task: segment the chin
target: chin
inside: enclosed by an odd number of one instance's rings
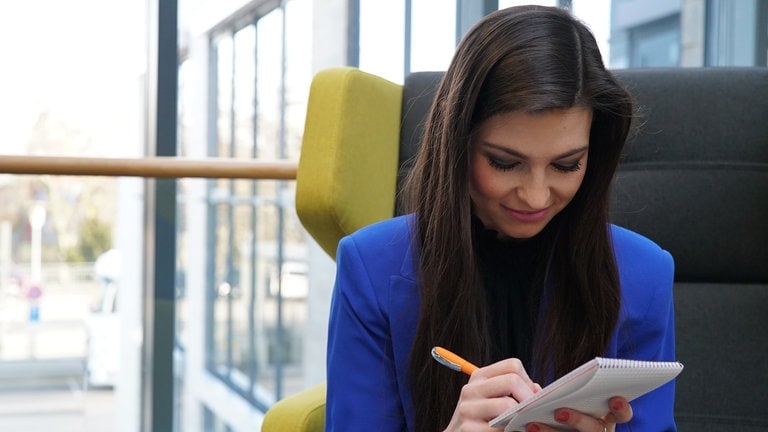
[[[497,230],[500,232],[506,237],[514,239],[519,239],[521,240],[533,238],[542,232],[546,225],[546,224],[540,226],[512,227],[505,229]]]

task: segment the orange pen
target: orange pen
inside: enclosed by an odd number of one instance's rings
[[[478,367],[457,355],[446,349],[438,346],[436,346],[431,351],[433,358],[441,364],[453,370],[462,372],[470,376]]]

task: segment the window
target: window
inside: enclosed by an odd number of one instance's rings
[[[217,179],[208,181],[207,193],[206,284],[206,363],[208,370],[258,408],[265,409],[294,385],[300,387],[302,335],[306,308],[304,297],[296,295],[296,275],[293,269],[305,263],[304,235],[293,207],[294,182]],[[311,26],[311,3],[307,0],[294,0],[279,8],[256,14],[241,25],[221,29],[212,35],[210,42],[210,71],[212,132],[207,154],[212,157],[243,159],[298,159],[310,76],[311,36],[305,30]],[[288,295],[275,295],[284,290]]]
[[[680,55],[680,14],[675,15],[634,28],[629,31],[630,67],[674,67],[679,65]]]

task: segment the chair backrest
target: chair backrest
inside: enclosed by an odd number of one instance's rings
[[[640,109],[638,132],[628,141],[612,191],[612,221],[649,237],[671,252],[676,262],[675,291],[677,355],[687,368],[677,379],[676,417],[680,431],[768,430],[768,350],[768,334],[760,331],[768,327],[768,132],[768,68],[691,68],[671,69],[616,70],[617,77],[631,90]],[[344,192],[345,206],[365,208],[377,199],[388,204],[366,217],[332,216],[333,235],[324,237],[335,252],[335,242],[346,232],[401,211],[394,206],[396,186],[419,144],[424,119],[442,72],[419,72],[408,76],[402,87],[389,83],[348,85],[356,80],[367,82],[374,78],[362,72],[344,69],[345,81],[333,91],[342,91],[344,108],[361,129],[373,128],[377,117],[385,118],[387,138],[372,144],[365,141],[377,134],[371,131],[349,142],[359,148],[362,141],[379,153],[387,146],[386,155],[360,159],[360,171],[347,182],[356,187],[357,196]],[[319,192],[303,190],[301,174],[305,156],[314,158],[306,133],[297,187],[297,211],[311,233],[302,209],[314,207],[310,199]],[[370,105],[386,114],[361,119],[361,111]],[[366,180],[381,181],[390,185],[365,192]],[[380,85],[390,96],[371,100],[371,92]],[[337,181],[344,183],[345,169],[334,166]],[[381,171],[376,157],[385,161],[387,174]],[[394,156],[391,149],[398,140],[401,146]],[[392,129],[398,131],[399,137],[392,138]],[[308,131],[312,106],[311,92]]]
[[[624,70],[616,72],[635,96],[642,110],[640,131],[628,144],[613,189],[613,222],[647,235],[673,254],[676,263],[675,292],[677,356],[687,367],[677,380],[676,415],[681,431],[768,430],[768,333],[761,332],[768,327],[768,157],[768,68],[707,68],[697,69]]]
[[[348,67],[339,67],[321,71],[313,79],[310,90],[302,147],[297,175],[296,194],[296,209],[299,219],[310,234],[331,257],[335,257],[337,243],[342,236],[371,223],[393,216],[397,181],[402,87],[379,77]]]

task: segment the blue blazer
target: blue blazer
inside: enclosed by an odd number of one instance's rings
[[[419,300],[410,235],[412,216],[401,216],[366,227],[341,240],[337,252],[337,273],[331,305],[327,357],[326,431],[413,431],[413,409],[408,383],[408,358],[418,320]],[[622,300],[619,322],[604,356],[635,359],[673,361],[675,357],[672,287],[674,268],[672,256],[647,238],[617,226],[610,226],[621,284]],[[673,415],[674,381],[663,386],[631,402],[634,414],[630,427],[633,432],[676,431]]]

